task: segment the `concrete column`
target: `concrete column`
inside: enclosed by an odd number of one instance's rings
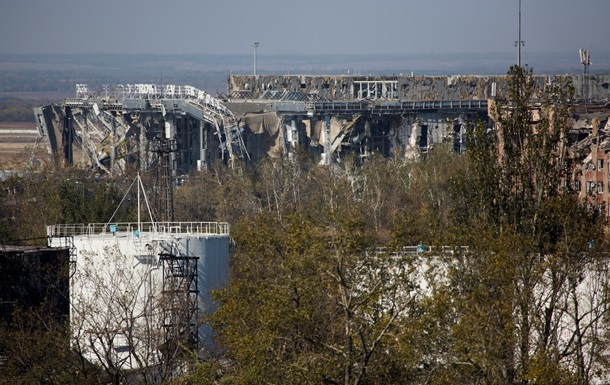
[[[331,164],[331,154],[332,150],[331,148],[332,144],[331,139],[331,117],[328,115],[324,117],[324,128],[322,132],[323,138],[321,140],[324,146],[324,152],[322,155],[322,164],[329,165]]]
[[[207,131],[205,128],[205,122],[201,120],[199,122],[199,158],[197,166],[197,170],[199,171],[203,170],[207,170],[209,166],[207,163]]]
[[[171,144],[171,141],[176,139],[176,126],[175,117],[172,113],[172,117],[167,115],[165,122],[165,137]],[[172,171],[172,177],[176,177],[177,174],[176,169],[176,155],[175,151],[171,151],[169,155],[170,159],[170,163]]]
[[[286,136],[286,143],[289,148],[296,148],[299,144],[299,138],[297,130],[297,120],[296,116],[288,116],[284,118],[285,124]]]

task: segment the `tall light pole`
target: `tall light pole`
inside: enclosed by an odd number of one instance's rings
[[[518,39],[519,40],[515,41],[515,46],[518,47],[518,59],[517,64],[520,68],[521,66],[521,47],[525,45],[525,41],[522,40],[521,33],[521,0],[519,0],[519,4],[518,23]]]
[[[254,42],[253,46],[254,50],[254,76],[257,76],[257,49],[259,46],[259,42]]]

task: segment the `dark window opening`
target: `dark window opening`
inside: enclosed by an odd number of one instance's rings
[[[422,125],[421,128],[421,132],[419,140],[419,147],[423,149],[428,147],[428,126],[426,125]]]

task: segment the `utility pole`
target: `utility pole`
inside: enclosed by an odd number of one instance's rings
[[[520,68],[521,66],[521,47],[525,45],[525,41],[522,40],[521,31],[521,0],[519,0],[519,4],[518,23],[518,39],[519,40],[515,41],[515,46],[518,47],[518,57],[517,64]]]
[[[582,98],[587,101],[588,97],[587,77],[589,74],[589,66],[592,64],[590,60],[590,51],[587,49],[580,49],[579,51],[581,62],[584,68],[583,71],[583,77],[581,89]]]
[[[254,50],[254,76],[257,76],[257,49],[259,46],[259,42],[254,42],[253,46]]]

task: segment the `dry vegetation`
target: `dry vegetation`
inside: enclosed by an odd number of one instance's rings
[[[27,122],[0,122],[0,169],[21,170],[34,160],[40,161],[47,158],[47,149],[36,131],[36,127],[35,123]]]

